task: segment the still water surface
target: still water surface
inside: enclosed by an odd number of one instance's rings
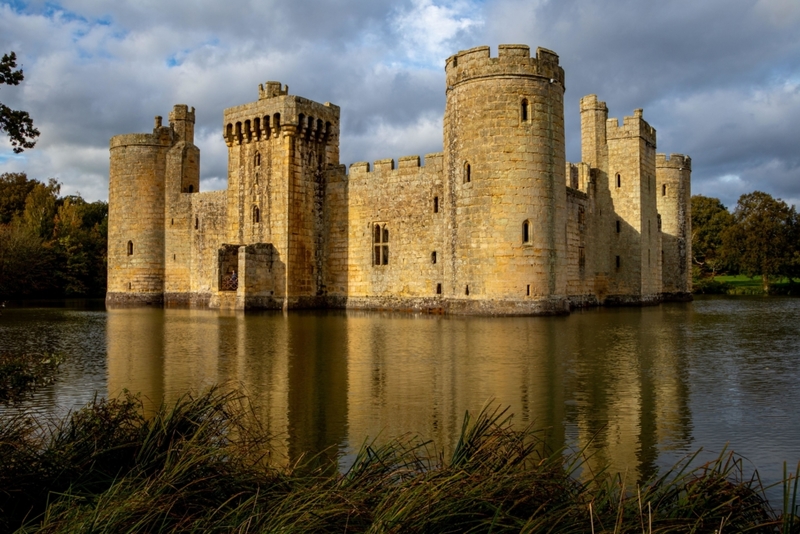
[[[716,298],[642,308],[592,309],[565,317],[485,318],[354,312],[250,313],[179,309],[7,308],[0,317],[0,351],[57,351],[69,356],[60,380],[25,406],[58,416],[99,396],[115,395],[124,389],[139,392],[151,402],[170,401],[185,393],[223,382],[246,391],[264,425],[278,437],[280,452],[291,461],[304,452],[330,448],[348,456],[369,437],[382,441],[411,431],[449,450],[456,439],[465,412],[477,412],[488,402],[510,407],[517,423],[545,429],[551,445],[588,449],[591,468],[606,464],[635,482],[703,447],[702,460],[714,458],[726,445],[748,459],[766,481],[778,480],[785,460],[792,468],[800,458],[800,298]]]

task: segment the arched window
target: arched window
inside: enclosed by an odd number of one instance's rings
[[[668,185],[664,184],[662,186],[662,196],[666,196],[667,192],[667,186]]]
[[[133,243],[132,241],[128,241],[127,246],[127,255],[129,256],[133,255],[134,250]]]
[[[252,214],[253,222],[254,223],[260,223],[260,211],[258,207],[259,206],[253,206]]]
[[[437,283],[436,290],[436,294],[440,295],[442,292],[442,287],[441,283]]]
[[[254,166],[258,167],[259,166],[261,165],[261,156],[259,152],[256,152],[255,156],[254,157]]]
[[[618,172],[616,175],[616,186],[617,188],[621,187],[621,176]]]
[[[193,193],[194,191],[194,187],[191,183],[188,187],[188,191],[189,193]]]
[[[434,199],[433,209],[434,213],[438,213],[439,209],[439,201],[438,196],[435,196]]]
[[[521,120],[526,123],[529,119],[529,106],[528,101],[527,99],[523,99],[521,103]]]
[[[531,234],[530,221],[527,220],[522,223],[522,241],[527,244],[531,242]]]
[[[469,183],[471,180],[471,167],[469,163],[465,161],[464,168],[464,180],[463,178],[464,183]]]

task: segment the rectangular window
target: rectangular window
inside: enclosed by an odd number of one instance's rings
[[[377,223],[374,225],[372,234],[373,238],[373,265],[377,266],[384,265],[388,265],[389,259],[389,230],[387,229],[385,224]]]
[[[579,253],[579,268],[584,270],[585,266],[585,252],[584,247],[579,247],[578,251]]]
[[[616,256],[616,269],[620,269],[621,263],[620,256]]]

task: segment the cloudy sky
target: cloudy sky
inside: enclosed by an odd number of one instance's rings
[[[108,141],[114,134],[151,131],[154,115],[167,115],[174,103],[186,103],[197,108],[196,142],[201,149],[202,190],[225,188],[226,149],[221,137],[222,109],[257,99],[257,84],[274,79],[289,85],[291,93],[342,106],[341,163],[441,151],[445,87],[443,60],[457,50],[488,44],[495,56],[498,43],[523,43],[556,51],[566,72],[567,158],[580,160],[578,100],[591,92],[607,102],[611,117],[621,117],[642,106],[646,118],[658,131],[658,152],[686,153],[693,158],[693,192],[719,197],[730,207],[742,193],[760,189],[800,206],[800,0],[664,0],[649,3],[638,0],[190,0],[11,0],[0,0],[0,53],[14,50],[26,76],[20,87],[0,86],[0,103],[29,111],[42,134],[36,148],[14,156],[6,139],[0,140],[0,172],[24,171],[36,179],[58,178],[65,193],[80,192],[87,200],[107,199]]]

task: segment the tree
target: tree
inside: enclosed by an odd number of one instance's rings
[[[20,153],[35,146],[35,139],[41,134],[33,125],[33,121],[27,111],[13,110],[0,102],[0,131],[4,131],[9,136],[14,153]],[[4,54],[0,63],[0,84],[17,85],[25,78],[22,69],[16,70],[16,56],[13,51],[8,54]]]
[[[734,223],[733,216],[722,203],[719,199],[697,195],[691,197],[692,227],[692,244],[693,262],[700,268],[701,272],[708,274],[713,278],[718,272],[726,268],[726,258],[721,254],[722,242],[722,236],[726,229]]]
[[[734,223],[723,232],[723,254],[745,274],[751,277],[761,275],[765,291],[769,290],[770,280],[780,276],[787,276],[791,279],[796,271],[798,247],[798,216],[794,206],[789,206],[783,201],[763,192],[757,191],[740,196],[733,215]]]
[[[24,210],[26,199],[38,181],[29,179],[25,173],[3,173],[0,177],[0,224],[9,224],[15,216],[20,216]]]

